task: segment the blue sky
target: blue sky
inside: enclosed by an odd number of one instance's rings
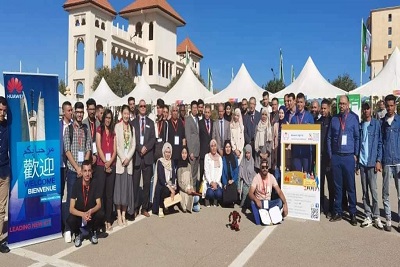
[[[176,0],[167,0],[185,20],[187,24],[178,29],[178,43],[189,36],[205,57],[201,62],[201,73],[206,81],[208,67],[213,71],[214,89],[224,89],[230,83],[232,67],[236,75],[241,63],[245,64],[249,72],[257,84],[261,85],[273,78],[271,67],[279,76],[279,48],[283,50],[285,80],[288,85],[290,81],[290,69],[293,64],[297,76],[310,55],[324,77],[331,80],[346,72],[359,84],[360,80],[360,38],[361,18],[367,19],[371,9],[399,5],[399,1],[389,0],[352,0],[318,1],[314,0],[292,1],[287,0],[273,1],[196,0],[189,1]],[[62,8],[63,0],[34,1],[18,0],[7,0],[0,9],[0,24],[2,35],[0,46],[0,71],[19,71],[19,62],[22,61],[22,71],[27,72],[36,72],[38,67],[40,72],[58,74],[60,78],[64,78],[64,63],[67,59],[68,15]],[[108,0],[118,12],[134,0]],[[369,78],[369,69],[363,77],[364,84]],[[4,82],[1,74],[0,83]],[[120,17],[117,21],[124,21]]]

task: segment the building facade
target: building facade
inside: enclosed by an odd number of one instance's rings
[[[368,19],[367,26],[371,34],[371,48],[369,64],[370,62],[370,75],[372,80],[383,68],[396,46],[400,47],[400,5],[395,7],[390,7],[372,10]]]
[[[151,87],[161,91],[165,91],[172,78],[182,72],[189,63],[195,72],[200,73],[200,61],[203,57],[201,53],[188,37],[181,44],[177,45],[177,27],[183,27],[186,23],[183,18],[164,0],[137,0],[117,13],[108,0],[67,0],[62,7],[69,13],[68,50],[68,86],[70,94],[87,98],[93,91],[91,87],[96,74],[96,67],[107,66],[111,68],[113,59],[126,64],[135,82],[138,82],[138,77],[143,76]],[[127,29],[115,22],[116,16],[120,16],[128,21]]]

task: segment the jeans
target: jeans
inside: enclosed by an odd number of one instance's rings
[[[213,199],[222,200],[223,191],[221,187],[219,185],[216,190],[214,190],[210,187],[207,188],[206,195],[206,199]]]
[[[366,167],[361,165],[360,168],[361,180],[363,195],[362,199],[363,201],[364,210],[366,217],[371,218],[372,218],[371,214],[375,218],[379,217],[378,196],[377,179],[377,175],[374,167]],[[372,200],[372,212],[371,210],[371,206],[369,194],[369,190],[371,192]]]
[[[70,214],[69,209],[70,211],[70,201],[73,188],[74,185],[76,180],[77,180],[77,173],[68,169],[67,172],[67,191],[66,208],[67,214]],[[68,224],[67,222],[65,226],[65,231],[70,231],[71,229]],[[66,219],[69,216],[65,216]]]
[[[395,166],[389,166],[385,165],[383,169],[383,185],[382,192],[383,204],[386,217],[387,220],[391,220],[391,211],[389,197],[389,192],[390,178],[393,177],[395,182],[395,186],[397,191],[398,207],[398,214],[400,214],[400,198],[399,187],[400,171],[400,167],[399,165]]]
[[[355,215],[357,211],[356,206],[356,199],[355,176],[355,162],[354,155],[351,154],[347,155],[341,155],[333,154],[331,162],[332,166],[332,173],[334,178],[335,191],[334,212],[338,215],[342,215],[342,211],[343,185],[345,189],[346,187],[348,197],[349,205],[349,211],[351,215]]]

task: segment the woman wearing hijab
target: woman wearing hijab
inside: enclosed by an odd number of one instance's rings
[[[170,143],[166,142],[163,146],[162,151],[162,157],[157,161],[156,166],[156,170],[157,172],[155,176],[154,181],[156,184],[152,210],[153,214],[158,214],[159,218],[164,218],[164,210],[165,208],[164,203],[164,199],[170,197],[173,199],[176,193],[177,188],[176,179],[176,174],[174,171],[174,167],[171,159],[172,153],[172,147]]]
[[[191,176],[191,166],[189,162],[188,155],[188,150],[186,146],[183,146],[181,153],[181,157],[178,162],[177,167],[177,177],[180,190],[180,194],[182,199],[181,202],[182,211],[185,213],[186,211],[190,213],[194,211],[198,212],[200,210],[199,201],[199,197],[196,193],[195,189],[193,188]]]
[[[215,139],[210,140],[210,152],[205,155],[204,164],[204,180],[206,184],[205,188],[203,191],[203,198],[205,195],[205,204],[208,208],[210,205],[210,200],[213,200],[213,205],[216,206],[218,205],[218,200],[222,200],[222,195],[223,195],[221,179],[222,173],[222,158],[217,152],[217,143]]]
[[[244,129],[241,112],[239,108],[236,108],[234,112],[231,123],[230,122],[231,138],[231,143],[233,152],[235,153],[239,160],[240,162],[243,157],[243,150],[245,141],[244,138]]]
[[[245,145],[245,154],[242,160],[241,161],[239,168],[239,177],[242,184],[241,188],[241,192],[242,196],[240,205],[242,209],[242,210],[246,210],[250,205],[250,201],[248,197],[248,193],[254,177],[255,177],[256,173],[254,170],[254,160],[252,156],[252,148],[250,144]]]
[[[280,172],[281,164],[281,132],[282,126],[283,124],[287,124],[285,117],[284,107],[280,107],[278,115],[279,115],[279,119],[273,126],[273,131],[274,135],[273,142],[273,149],[274,153],[272,160],[272,169],[275,171],[274,176],[275,176],[278,183],[280,186],[280,180],[281,176]]]
[[[232,106],[230,102],[228,102],[230,101],[226,102],[224,106],[225,106],[225,110],[224,119],[230,122],[231,122],[232,118]]]
[[[226,140],[224,144],[224,153],[222,161],[223,161],[222,181],[223,187],[223,203],[229,207],[233,207],[235,201],[237,201],[238,193],[238,176],[239,172],[238,159],[236,155],[232,150],[232,146],[230,140]]]
[[[260,166],[261,159],[266,159],[268,162],[268,166],[271,166],[272,149],[273,143],[273,138],[272,127],[270,123],[268,109],[262,109],[261,118],[257,126],[255,136],[255,164],[257,170],[259,169],[258,166]]]
[[[118,219],[118,225],[122,226],[127,224],[125,218],[126,211],[129,215],[134,215],[134,203],[133,184],[132,175],[133,167],[131,161],[135,151],[136,145],[135,134],[135,130],[129,122],[130,118],[130,110],[128,105],[123,105],[121,110],[122,116],[122,120],[115,125],[115,130],[117,147],[116,148],[117,153],[116,168],[116,175],[114,189],[114,195],[113,199],[116,207]]]

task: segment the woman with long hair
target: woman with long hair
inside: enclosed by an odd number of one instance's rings
[[[133,169],[132,164],[132,158],[134,154],[136,146],[135,134],[135,130],[129,122],[130,118],[130,110],[128,105],[123,105],[121,109],[122,119],[115,127],[117,148],[116,176],[114,190],[114,203],[116,207],[118,219],[118,225],[122,226],[127,224],[125,217],[127,211],[129,215],[134,215],[134,199],[133,188],[132,173]]]
[[[100,126],[96,129],[96,134],[97,162],[95,179],[97,180],[99,191],[102,201],[105,213],[106,228],[107,232],[112,230],[113,195],[115,179],[115,170],[116,148],[116,142],[114,129],[113,114],[110,109],[106,109],[103,114]]]
[[[244,137],[244,126],[243,124],[241,112],[239,108],[236,108],[233,114],[232,119],[230,124],[231,136],[231,140],[232,150],[236,155],[238,158],[240,162],[243,156],[243,150],[245,142]]]
[[[258,124],[256,128],[255,139],[255,146],[254,144],[256,154],[255,158],[255,162],[256,170],[260,165],[261,159],[266,159],[268,162],[268,166],[271,166],[272,151],[273,139],[272,127],[270,123],[269,114],[267,109],[262,109],[261,115],[261,119]]]

